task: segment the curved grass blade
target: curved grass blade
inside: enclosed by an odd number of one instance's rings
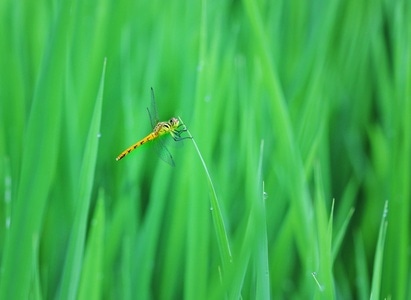
[[[219,202],[211,178],[204,160],[196,143],[189,130],[185,128],[189,137],[192,141],[195,148],[198,154],[205,171],[208,181],[210,192],[210,198],[212,215],[218,244],[222,263],[222,272],[224,272],[232,262],[232,256],[227,234],[224,223],[221,211],[219,206]],[[184,123],[179,116],[178,118],[183,125]]]

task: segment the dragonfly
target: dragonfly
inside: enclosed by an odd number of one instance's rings
[[[172,155],[166,147],[164,139],[162,137],[168,134],[176,141],[180,141],[192,137],[184,137],[180,135],[188,130],[186,129],[185,124],[182,124],[178,118],[173,117],[167,121],[160,122],[158,118],[157,107],[155,99],[154,92],[153,88],[151,88],[151,109],[147,108],[152,128],[152,132],[137,142],[126,149],[117,156],[115,160],[119,161],[131,152],[146,143],[150,141],[154,141],[155,148],[159,155],[161,159],[170,165],[174,167],[175,165]]]

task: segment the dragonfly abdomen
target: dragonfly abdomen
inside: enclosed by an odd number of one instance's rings
[[[116,159],[117,161],[121,159],[134,150],[145,143],[152,140],[158,136],[159,134],[155,132],[153,132],[141,140],[137,142],[122,152]]]

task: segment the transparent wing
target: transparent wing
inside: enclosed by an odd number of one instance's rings
[[[154,90],[151,86],[151,104],[150,108],[147,108],[148,113],[150,118],[151,125],[153,129],[157,124],[159,121],[158,115],[156,102],[155,99]]]
[[[156,138],[153,142],[153,146],[159,157],[165,162],[173,167],[175,166],[175,164],[172,156],[166,146],[167,141],[166,137],[158,137],[160,138]]]

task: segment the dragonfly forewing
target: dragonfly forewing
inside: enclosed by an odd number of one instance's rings
[[[150,109],[147,108],[149,115],[151,124],[153,129],[159,121],[156,102],[155,99],[154,90],[151,86],[151,105]]]

